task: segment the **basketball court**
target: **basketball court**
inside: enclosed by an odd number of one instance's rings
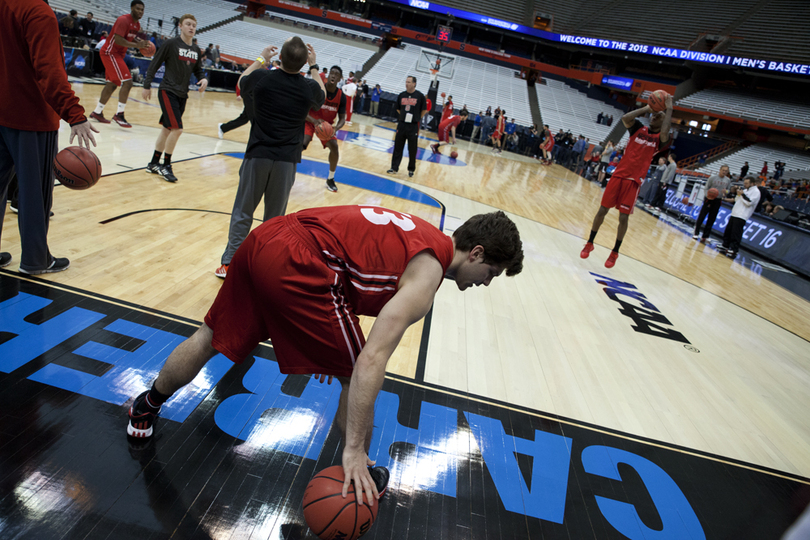
[[[494,157],[487,147],[459,141],[457,161],[429,152],[436,134],[422,132],[416,176],[388,175],[395,125],[355,114],[352,126],[339,133],[338,193],[325,190],[328,151],[313,143],[304,153],[287,211],[327,205],[379,205],[420,216],[449,233],[473,214],[502,209],[519,225],[526,257],[522,274],[462,293],[445,282],[427,319],[411,328],[390,363],[377,404],[371,458],[391,469],[391,481],[376,522],[364,538],[698,539],[707,538],[778,538],[810,500],[810,346],[810,302],[759,274],[746,256],[731,261],[669,222],[636,209],[615,268],[603,267],[618,226],[616,210],[609,213],[589,260],[578,258],[603,190],[563,168],[506,152]],[[6,209],[2,248],[15,258],[0,274],[0,465],[0,536],[7,538],[233,538],[315,538],[304,523],[300,500],[311,476],[341,460],[339,434],[330,428],[340,390],[309,377],[279,375],[271,343],[262,344],[242,366],[217,356],[192,384],[166,404],[151,442],[131,447],[124,432],[130,400],[148,386],[172,349],[197,328],[223,281],[214,276],[225,242],[248,126],[217,139],[217,124],[239,116],[243,105],[230,93],[191,93],[184,118],[185,130],[173,155],[175,185],[145,171],[159,130],[157,103],[143,103],[136,87],[125,111],[133,129],[94,123],[104,177],[88,192],[56,187],[48,242],[54,255],[71,258],[70,270],[38,279],[18,273],[20,246],[15,214]],[[94,108],[101,86],[73,84],[86,110]],[[69,146],[63,123],[59,148]],[[367,333],[374,320],[362,320]]]

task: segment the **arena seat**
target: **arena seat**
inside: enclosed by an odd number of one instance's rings
[[[589,98],[583,93],[559,81],[552,79],[545,79],[543,84],[536,84],[535,89],[543,121],[556,134],[561,127],[564,131],[570,131],[576,136],[581,134],[590,139],[591,143],[603,141],[624,113],[620,109],[612,107],[601,101]],[[615,123],[611,127],[597,123],[597,117],[600,112],[613,115]]]
[[[695,170],[702,172],[716,172],[721,164],[729,165],[731,174],[738,175],[745,162],[749,163],[749,174],[758,175],[763,166],[763,162],[767,162],[769,169],[769,177],[773,175],[774,170],[774,162],[778,161],[786,163],[786,175],[782,178],[791,177],[787,174],[788,170],[810,171],[810,155],[786,147],[764,144],[754,144],[732,153],[719,160]],[[795,179],[800,177],[798,173],[791,176]]]
[[[731,89],[714,88],[699,91],[677,101],[676,106],[703,111],[712,114],[720,114],[733,117],[787,127],[802,127],[806,129],[810,124],[810,107],[806,99],[796,98],[776,98],[770,93],[760,93]]]

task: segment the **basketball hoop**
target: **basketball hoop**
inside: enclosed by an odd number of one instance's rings
[[[432,68],[428,71],[430,71],[430,79],[432,83],[436,81],[438,76],[439,69],[434,69]]]

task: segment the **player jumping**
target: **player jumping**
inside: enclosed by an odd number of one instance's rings
[[[307,148],[312,139],[316,129],[322,122],[333,124],[337,115],[338,123],[332,127],[335,133],[343,127],[346,121],[347,97],[337,86],[343,75],[342,70],[339,66],[332,66],[324,84],[326,91],[326,98],[322,107],[317,111],[310,110],[305,123],[305,134],[302,148]],[[324,148],[329,148],[329,161],[330,169],[326,184],[328,190],[334,192],[339,191],[334,178],[339,159],[339,147],[337,143],[337,139],[334,135],[327,141],[321,141]]]
[[[459,115],[452,115],[448,117],[440,123],[438,131],[439,141],[436,143],[429,145],[434,154],[440,154],[440,147],[447,144],[456,144],[456,131],[457,127],[461,122],[466,120],[468,116],[466,112],[463,112]],[[452,143],[447,140],[452,137]]]
[[[136,37],[140,30],[139,20],[144,16],[144,4],[142,0],[131,0],[131,13],[118,17],[110,32],[109,37],[100,51],[100,56],[105,69],[106,84],[102,90],[97,106],[89,117],[101,123],[108,124],[112,122],[104,117],[103,110],[116,87],[121,87],[117,112],[111,119],[122,127],[129,128],[133,127],[125,119],[124,114],[125,108],[132,85],[132,75],[124,59],[128,48],[145,48],[149,43]]]
[[[644,180],[654,155],[668,144],[672,112],[672,96],[667,96],[665,111],[655,112],[648,105],[626,114],[622,117],[622,122],[628,130],[630,137],[623,157],[616,168],[604,192],[600,207],[594,219],[590,236],[580,255],[585,260],[594,248],[594,239],[609,209],[614,207],[620,210],[616,243],[604,266],[611,269],[617,260],[620,246],[628,228],[629,216],[633,211],[640,187]],[[648,128],[644,126],[636,117],[652,113]]]

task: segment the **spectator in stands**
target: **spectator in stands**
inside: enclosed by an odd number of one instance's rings
[[[608,126],[612,126],[614,119],[613,115],[609,115],[607,123]]]
[[[102,31],[99,37],[99,40],[95,47],[96,50],[101,50],[106,42],[108,35],[107,31]]]
[[[77,136],[79,145],[88,148],[91,142],[95,146],[93,131],[85,116],[85,112],[71,86],[64,68],[64,60],[56,16],[46,3],[27,0],[3,0],[0,5],[0,73],[5,74],[0,89],[0,191],[3,207],[0,211],[0,234],[3,226],[2,215],[10,182],[14,171],[18,185],[18,219],[21,250],[20,273],[36,275],[69,269],[69,259],[56,258],[50,253],[47,239],[54,184],[53,162],[58,150],[58,133],[60,118],[70,124],[70,144]],[[13,257],[7,251],[0,254],[0,268],[9,265]]]
[[[428,112],[426,98],[420,91],[416,90],[416,76],[407,76],[406,81],[406,90],[398,95],[396,102],[396,110],[398,117],[398,124],[395,139],[395,144],[392,157],[391,167],[387,172],[391,174],[396,174],[400,165],[406,140],[408,143],[409,155],[408,174],[410,178],[414,175],[417,155],[419,127],[422,119]]]
[[[361,88],[359,100],[360,101],[359,106],[359,112],[364,115],[365,107],[365,102],[369,94],[369,87],[366,80],[363,78],[360,88]]]
[[[748,173],[749,169],[749,165],[747,161],[745,161],[745,162],[741,169],[739,178],[742,179],[746,177]]]
[[[699,166],[701,167],[705,165],[708,158],[708,155],[705,153],[699,157],[698,163],[699,161]]]
[[[470,140],[471,142],[475,140],[476,136],[479,134],[481,127],[483,111],[479,111],[474,120],[474,125],[472,134]]]
[[[73,36],[77,34],[78,30],[77,12],[75,9],[71,9],[69,15],[64,16],[59,22],[59,27],[60,35],[67,36]]]
[[[469,112],[466,104],[464,104],[461,111],[460,115],[461,115],[469,117]]]
[[[611,160],[611,157],[614,151],[614,146],[611,141],[607,141],[607,142],[601,156],[597,181],[601,184],[603,183],[606,175],[606,170]]]
[[[221,69],[221,58],[220,45],[216,45],[211,51],[210,56],[211,61],[214,68]]]
[[[658,164],[651,168],[652,172],[640,188],[639,193],[639,201],[645,202],[645,207],[649,209],[651,206],[651,201],[657,195],[660,182],[666,169],[666,158],[662,155],[658,160]]]
[[[213,65],[212,55],[213,47],[213,43],[209,43],[209,44],[203,52],[202,56],[202,60],[204,67],[209,67]]]
[[[487,107],[486,112],[487,115],[492,115],[492,107],[491,105]]]
[[[754,211],[758,213],[762,210],[763,203],[769,203],[773,201],[773,197],[770,191],[765,186],[761,186],[761,185],[756,187],[760,193],[760,199]]]
[[[768,171],[768,166],[767,161],[765,161],[762,170],[761,168],[760,177],[766,179],[767,179]]]
[[[372,117],[379,117],[379,106],[382,92],[381,87],[378,83],[372,91],[371,96],[371,104],[370,113]]]
[[[495,128],[496,124],[496,119],[492,115],[491,111],[487,111],[481,123],[481,133],[479,141],[480,144],[486,144],[490,139],[490,137]]]
[[[601,124],[602,122],[603,116],[603,112],[599,112],[597,116],[597,120],[596,120],[598,124]]]
[[[79,35],[84,39],[86,44],[89,45],[93,39],[95,39],[96,32],[95,31],[96,27],[96,23],[93,19],[93,12],[87,12],[86,17],[79,22]]]
[[[717,189],[719,194],[717,198],[711,200],[705,197],[698,217],[696,221],[694,235],[691,237],[696,240],[700,238],[700,243],[705,243],[711,233],[715,221],[720,208],[722,199],[726,194],[730,185],[730,170],[728,165],[722,165],[718,174],[712,176],[707,180],[705,188],[706,194],[711,189]],[[702,237],[700,235],[700,229],[704,220],[708,215],[708,219]]]
[[[512,136],[510,135],[515,134],[517,127],[515,123],[515,119],[513,117],[511,120],[507,119],[508,121],[506,125],[505,132],[506,134]],[[466,111],[466,107],[465,109],[462,109],[462,112]]]
[[[576,141],[573,145],[571,151],[565,164],[566,167],[570,169],[572,164],[577,165],[581,160],[582,155],[585,150],[585,139],[583,135],[579,135]]]
[[[725,253],[729,258],[735,258],[741,244],[746,221],[751,217],[759,201],[760,193],[755,184],[756,178],[749,176],[744,179],[743,189],[738,189],[735,197],[726,199],[727,202],[734,202],[730,218],[725,229],[723,244],[720,251]]]
[[[507,150],[513,152],[517,152],[520,139],[517,133],[513,132],[513,133],[507,135]]]
[[[677,172],[677,164],[676,155],[671,152],[667,158],[668,163],[666,170],[665,170],[657,188],[657,192],[651,204],[654,216],[659,216],[666,199],[667,190],[670,183],[672,183]]]
[[[775,171],[774,175],[774,179],[778,181],[782,176],[784,173],[785,163],[783,162],[777,161],[774,165]]]

